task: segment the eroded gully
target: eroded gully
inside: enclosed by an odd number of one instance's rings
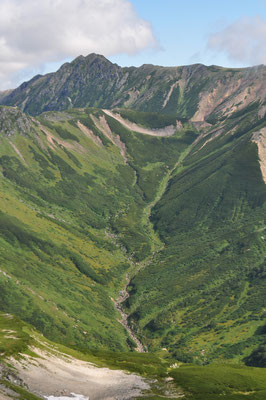
[[[128,322],[128,319],[129,315],[125,313],[123,309],[122,304],[129,296],[129,294],[127,291],[127,289],[130,283],[129,275],[127,273],[126,278],[126,282],[125,286],[119,293],[119,297],[114,302],[115,307],[120,314],[122,318],[118,321],[121,323],[128,333],[131,339],[136,343],[136,348],[134,349],[138,352],[146,352],[146,351],[143,345],[140,341],[135,335],[133,331]]]

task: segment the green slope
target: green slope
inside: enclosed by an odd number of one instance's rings
[[[170,374],[188,399],[239,399],[246,395],[252,400],[265,398],[264,370],[234,365],[232,361],[253,366],[265,366],[265,276],[265,188],[259,164],[257,144],[253,142],[253,135],[265,126],[265,119],[252,106],[229,117],[220,116],[216,125],[206,126],[197,131],[192,122],[184,122],[171,137],[157,137],[134,132],[99,109],[74,109],[61,112],[48,112],[33,118],[12,107],[0,107],[0,114],[0,203],[0,311],[16,315],[39,330],[49,339],[87,353],[79,356],[103,366],[121,368],[158,378],[161,383],[149,396],[154,399],[165,398],[165,377]],[[28,325],[1,314],[0,351],[2,358],[25,351],[33,344]],[[113,302],[125,286],[127,274],[131,278],[128,290],[130,295],[124,305],[133,329],[148,348],[150,354],[127,353],[134,348],[134,344],[118,320],[120,316]],[[119,109],[120,115],[129,121],[150,129],[161,128],[176,123],[176,117]],[[214,361],[221,361],[206,367],[179,364],[181,368],[169,367],[179,361],[207,364]],[[7,336],[4,330],[16,330],[18,339]],[[203,382],[207,376],[208,386]]]
[[[256,367],[266,367],[266,322],[265,205],[266,189],[261,170],[258,149],[265,147],[265,66],[241,69],[229,69],[213,66],[196,65],[171,68],[147,65],[137,68],[122,68],[98,55],[93,54],[65,64],[55,73],[36,77],[12,91],[0,94],[0,102],[14,107],[0,106],[0,361],[10,363],[10,356],[20,357],[21,353],[33,356],[31,346],[41,342],[53,346],[75,357],[113,368],[122,368],[156,380],[147,398],[156,399],[167,398],[173,388],[186,399],[265,399],[265,370]],[[119,321],[121,317],[114,304],[115,300],[125,296],[125,286],[129,295],[123,305],[131,327],[148,350],[148,355],[134,352],[135,344]],[[23,399],[36,399],[30,394],[4,380],[0,381],[0,397],[3,384],[9,386]],[[176,127],[173,136],[156,136],[156,131],[171,126]],[[149,129],[151,135],[135,132],[132,124],[138,124],[137,130]],[[111,113],[103,109],[82,107],[98,107],[113,109]],[[49,339],[44,339],[36,328]]]
[[[2,311],[16,314],[42,331],[47,337],[73,346],[119,350],[131,349],[132,343],[123,327],[118,322],[119,317],[112,300],[123,286],[126,273],[133,268],[136,261],[140,261],[150,254],[154,239],[148,228],[142,225],[144,209],[153,197],[157,186],[167,172],[167,164],[172,165],[187,145],[186,129],[169,138],[159,138],[146,136],[129,131],[111,117],[105,117],[114,135],[119,135],[121,140],[126,144],[128,164],[123,160],[118,147],[113,144],[99,127],[100,118],[105,118],[101,110],[76,110],[66,113],[50,113],[41,115],[38,120],[28,117],[16,109],[2,107],[1,112],[1,148],[0,152],[1,178],[0,194],[1,198],[0,229],[0,303]]]
[[[241,400],[247,396],[252,400],[264,400],[266,391],[265,379],[266,375],[266,369],[250,368],[233,364],[214,364],[203,367],[189,364],[174,363],[173,360],[151,354],[123,353],[90,350],[84,353],[73,350],[45,339],[38,331],[28,324],[9,314],[0,313],[0,395],[7,395],[11,398],[23,400],[36,400],[40,398],[32,394],[21,379],[19,371],[12,368],[13,358],[22,362],[25,368],[30,359],[37,368],[40,360],[39,351],[44,352],[46,359],[50,357],[53,362],[58,359],[66,360],[66,356],[71,356],[67,359],[69,364],[78,360],[92,363],[100,368],[120,369],[139,374],[148,379],[151,384],[150,390],[142,395],[138,399],[163,399],[180,398],[180,396],[186,400],[205,400],[224,399]],[[34,388],[37,393],[42,389]]]
[[[179,360],[207,363],[215,359],[232,359],[241,360],[250,353],[251,349],[265,342],[264,328],[266,321],[265,304],[265,240],[263,232],[265,228],[265,206],[266,190],[259,167],[257,145],[251,141],[252,135],[265,125],[265,118],[252,117],[247,113],[243,119],[236,114],[230,121],[226,120],[221,123],[222,134],[211,133],[200,140],[173,173],[166,190],[153,209],[151,217],[155,230],[165,244],[165,248],[155,255],[152,262],[132,280],[129,288],[130,296],[126,303],[132,323],[138,327],[139,335],[144,337],[150,349],[155,350],[164,347]]]
[[[192,123],[186,122],[171,137],[157,137],[134,132],[99,109],[74,109],[63,112],[47,112],[34,119],[15,108],[1,107],[0,112],[1,134],[0,163],[1,167],[0,260],[0,302],[2,311],[14,313],[39,329],[50,339],[84,349],[99,348],[120,351],[132,349],[134,344],[118,321],[119,317],[112,300],[118,297],[126,282],[126,274],[132,277],[129,288],[130,295],[125,304],[132,326],[151,351],[155,351],[165,348],[175,359],[205,363],[219,358],[242,360],[264,342],[265,310],[265,242],[263,237],[265,210],[265,187],[259,167],[257,145],[252,142],[252,135],[265,125],[265,120],[250,107],[243,113],[236,112],[228,118],[222,116],[217,126],[208,126],[197,132]],[[151,129],[164,127],[175,122],[174,117],[126,110],[117,110],[124,118]],[[126,153],[126,159],[121,152],[121,142]]]

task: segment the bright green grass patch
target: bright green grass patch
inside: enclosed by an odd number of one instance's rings
[[[246,398],[252,400],[264,400],[266,395],[266,369],[252,368],[229,365],[218,365],[214,364],[203,367],[199,367],[191,365],[183,366],[174,370],[170,374],[174,379],[176,384],[181,386],[189,395],[184,398],[194,400],[212,400],[225,399],[240,400]]]
[[[15,355],[19,353],[27,351],[28,347],[33,343],[33,339],[24,329],[26,324],[17,318],[10,314],[6,313],[0,313],[0,360],[8,356]]]
[[[128,109],[117,109],[119,110],[115,110],[124,118],[127,119],[132,122],[142,125],[147,128],[158,129],[163,128],[170,125],[176,125],[176,116],[174,115],[166,115],[154,112],[146,112],[136,111]]]

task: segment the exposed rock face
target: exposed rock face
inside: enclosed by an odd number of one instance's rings
[[[11,384],[22,387],[22,388],[27,389],[28,387],[18,375],[16,371],[16,373],[12,370],[2,363],[0,363],[0,377],[1,381],[0,386],[0,399],[3,400],[7,400],[14,399],[18,398],[18,393],[17,393],[6,385],[5,386],[5,382],[11,383]]]
[[[258,152],[260,165],[261,170],[264,181],[266,184],[266,126],[259,131],[254,133],[253,136],[253,141],[257,144],[258,148]]]
[[[31,128],[32,123],[31,119],[18,109],[17,108],[5,107],[0,107],[0,135],[12,136],[13,135],[17,132],[21,134],[26,134]]]
[[[55,110],[62,110],[74,107],[99,107],[103,108],[126,107],[146,111],[156,111],[168,114],[174,114],[184,118],[190,119],[194,122],[212,121],[240,110],[255,102],[262,108],[266,93],[265,77],[266,73],[266,67],[262,66],[240,69],[230,69],[214,66],[209,67],[199,64],[177,67],[165,67],[146,65],[139,67],[122,68],[112,63],[102,56],[91,54],[86,57],[80,56],[70,63],[66,63],[56,72],[42,76],[38,75],[2,98],[2,104],[17,106],[26,112],[35,115],[44,111]]]

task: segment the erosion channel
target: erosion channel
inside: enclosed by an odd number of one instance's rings
[[[129,275],[127,273],[126,278],[126,284],[124,288],[118,293],[120,294],[118,298],[114,303],[115,307],[121,315],[121,319],[119,321],[124,327],[127,331],[132,340],[136,343],[137,346],[135,350],[139,352],[146,352],[146,351],[143,345],[140,341],[135,335],[133,331],[128,322],[128,317],[129,315],[124,312],[122,304],[129,296],[129,292],[128,294],[127,289],[130,283]]]

